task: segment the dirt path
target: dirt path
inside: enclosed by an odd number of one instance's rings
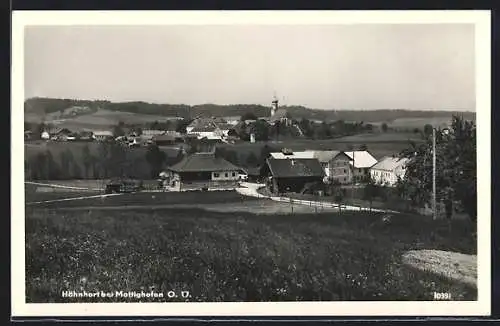
[[[48,203],[59,202],[66,201],[70,201],[86,199],[99,198],[104,198],[112,196],[123,195],[120,193],[117,193],[113,194],[95,195],[89,196],[73,197],[50,200],[34,202],[29,202],[25,204],[28,205],[39,204]]]
[[[454,252],[437,250],[413,250],[406,252],[403,256],[403,263],[420,270],[428,271],[477,287],[477,255],[468,255]]]
[[[273,200],[278,202],[289,203],[293,202],[293,204],[303,205],[313,207],[317,206],[323,209],[339,209],[339,204],[335,203],[305,200],[301,200],[284,197],[265,196],[265,195],[259,193],[258,189],[266,185],[261,184],[248,183],[244,182],[246,183],[241,183],[241,187],[237,188],[237,192],[243,195],[248,196],[260,198],[265,198]],[[357,211],[366,211],[388,213],[398,214],[400,212],[389,210],[377,209],[373,208],[356,206],[348,205],[341,205],[342,210]]]
[[[55,188],[64,189],[78,190],[91,191],[99,191],[103,189],[99,188],[90,188],[80,187],[68,186],[57,184],[51,184],[45,183],[33,182],[25,181],[25,184],[36,185],[36,186],[45,187]]]

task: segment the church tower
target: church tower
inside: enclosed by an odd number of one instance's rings
[[[278,105],[278,100],[275,95],[274,98],[272,102],[271,113],[271,117],[273,117],[274,116],[278,109],[279,103]]]

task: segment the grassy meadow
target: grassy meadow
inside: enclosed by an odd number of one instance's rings
[[[476,300],[477,292],[475,288],[444,277],[410,268],[400,262],[402,254],[410,249],[436,249],[475,254],[476,242],[471,236],[470,224],[455,220],[450,232],[448,225],[419,216],[399,215],[389,224],[383,223],[379,214],[354,212],[313,214],[298,213],[290,214],[261,215],[240,211],[214,211],[192,208],[167,208],[144,211],[127,208],[110,211],[104,210],[78,210],[72,211],[36,206],[26,208],[26,295],[28,303],[57,302],[106,302],[107,298],[74,299],[61,297],[61,291],[69,290],[80,291],[147,291],[152,290],[165,293],[169,291],[189,291],[191,297],[186,299],[141,299],[171,301],[286,301],[347,300],[432,300],[434,292],[450,292],[454,300]],[[228,193],[224,203],[229,208],[240,199]],[[213,197],[198,196],[197,201],[212,201]],[[193,202],[186,198],[176,198],[175,203]]]

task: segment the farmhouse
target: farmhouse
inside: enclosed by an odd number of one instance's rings
[[[166,185],[165,188],[172,191],[202,190],[230,190],[235,189],[238,185],[238,175],[241,169],[220,157],[216,157],[214,153],[196,153],[183,158],[179,163],[175,164],[167,169]]]
[[[335,182],[343,184],[351,182],[350,158],[343,152],[334,150],[320,151],[307,150],[305,151],[294,152],[285,149],[280,152],[274,152],[270,153],[270,156],[275,159],[317,159],[323,168],[325,175],[324,182]]]
[[[266,161],[268,171],[270,175],[270,189],[273,193],[296,192],[302,192],[308,184],[318,183],[322,183],[325,173],[321,165],[317,159],[305,158],[279,159],[269,158]]]
[[[349,157],[350,161],[350,168],[352,173],[352,177],[354,180],[354,182],[363,182],[367,181],[370,177],[370,168],[378,162],[368,151],[348,151],[344,153]]]
[[[377,184],[388,186],[394,186],[399,178],[403,178],[406,171],[406,165],[410,160],[406,158],[401,159],[396,157],[385,157],[372,167],[370,173],[372,180]]]
[[[94,131],[93,134],[94,135],[94,139],[98,141],[103,141],[112,140],[113,138],[113,134],[111,131],[107,131]]]
[[[216,126],[200,126],[193,128],[190,132],[190,134],[196,135],[198,139],[206,138],[209,139],[222,139],[224,135],[223,134],[222,130],[221,130]]]

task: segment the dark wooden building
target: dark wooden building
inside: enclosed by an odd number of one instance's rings
[[[293,192],[302,192],[306,186],[316,183],[322,183],[325,173],[320,163],[317,159],[296,158],[292,159],[280,159],[268,158],[266,162],[267,169],[262,172],[270,176],[269,185],[271,192],[278,194],[280,193]]]

